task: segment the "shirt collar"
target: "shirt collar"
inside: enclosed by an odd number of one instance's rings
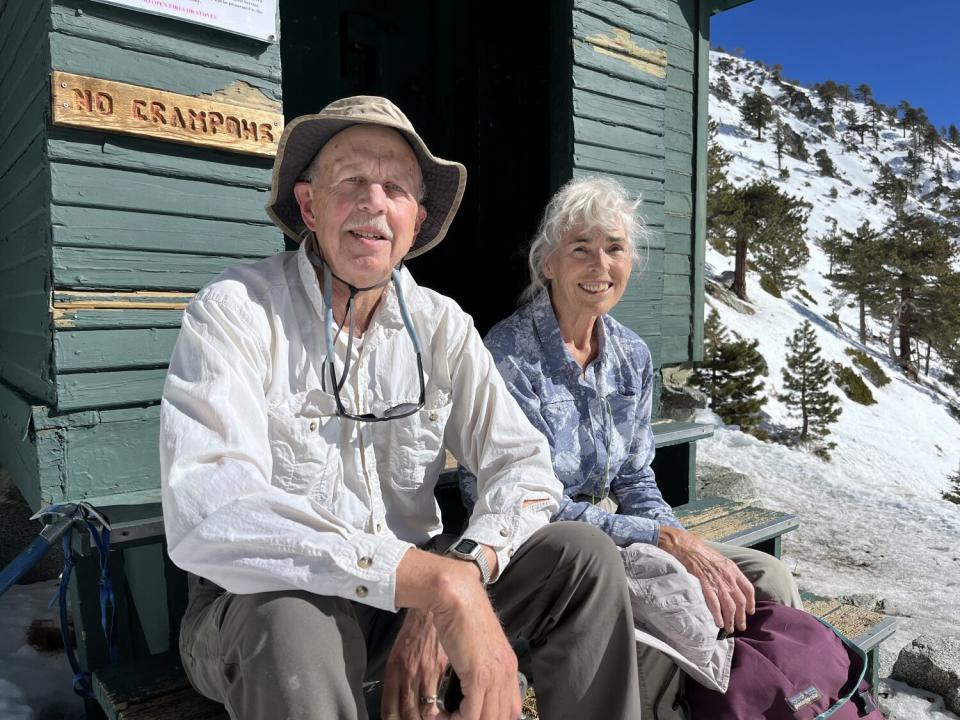
[[[325,307],[321,289],[315,268],[307,256],[307,245],[309,241],[305,239],[297,250],[297,261],[299,277],[307,296],[322,323]],[[394,330],[405,329],[394,285],[392,282],[387,284],[384,294],[367,331],[368,333],[377,326],[381,326],[384,330]],[[421,295],[419,288],[406,267],[400,267],[400,280],[408,311],[412,314],[424,308],[425,300]]]
[[[563,340],[548,289],[543,289],[531,302],[533,319],[547,363],[551,370],[582,376],[583,370],[572,356]],[[603,370],[606,346],[607,316],[601,316],[596,322],[596,333],[598,344],[598,352],[597,357],[590,366],[599,374]]]

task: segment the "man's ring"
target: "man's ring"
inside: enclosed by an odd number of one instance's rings
[[[436,704],[438,698],[437,695],[432,695],[428,696],[420,696],[420,703],[423,705],[429,705]]]

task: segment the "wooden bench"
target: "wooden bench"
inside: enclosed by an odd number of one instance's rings
[[[867,676],[875,693],[879,682],[879,648],[881,643],[895,632],[897,619],[875,611],[844,603],[837,599],[825,598],[809,593],[802,593],[805,609],[809,612],[829,622],[866,653],[868,662]]]
[[[95,671],[93,678],[95,697],[109,720],[156,720],[173,717],[189,720],[219,720],[227,717],[223,707],[202,697],[189,686],[176,650],[179,619],[185,602],[183,573],[171,565],[164,554],[163,570],[168,619],[169,649],[141,660],[127,661],[118,666]],[[712,434],[711,426],[666,421],[653,424],[659,459],[669,456],[672,477],[657,475],[666,499],[673,498],[677,514],[686,527],[703,538],[761,550],[780,556],[780,536],[798,527],[799,521],[796,516],[718,498],[687,502],[695,493],[694,463],[695,457],[694,442]],[[114,545],[121,552],[125,547],[133,550],[145,543],[163,543],[163,525],[158,502],[138,507],[111,509]],[[447,471],[441,478],[436,493],[442,510],[445,530],[458,533],[466,518],[455,476]],[[365,690],[371,718],[379,717],[379,687],[372,685]],[[81,609],[88,615],[99,610],[94,604],[83,605],[82,600],[93,588],[80,591]],[[90,549],[81,535],[74,550],[90,559]],[[448,456],[445,470],[456,469],[455,458]],[[142,649],[133,658],[151,654]],[[89,626],[93,620],[91,615],[82,625]],[[837,612],[837,607],[829,607],[829,613]],[[870,647],[875,647],[887,632]]]
[[[780,558],[782,535],[798,528],[800,521],[796,515],[770,510],[757,506],[716,497],[709,497],[675,508],[675,513],[685,528],[705,540],[725,543],[741,547],[751,547]]]

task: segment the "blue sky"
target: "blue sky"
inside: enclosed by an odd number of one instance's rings
[[[864,82],[870,85],[879,101],[891,106],[905,99],[914,106],[923,107],[931,121],[939,128],[953,123],[960,126],[960,0],[914,0],[907,2],[892,0],[756,0],[715,16],[711,20],[711,42],[728,50],[743,48],[745,57],[783,65],[783,76],[809,84],[828,79],[848,83],[852,89]]]

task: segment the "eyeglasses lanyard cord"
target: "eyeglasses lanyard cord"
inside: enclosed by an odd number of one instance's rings
[[[307,252],[307,257],[314,266],[322,269],[324,274],[323,297],[325,308],[325,341],[327,353],[327,359],[324,364],[329,363],[332,384],[336,382],[334,371],[334,345],[332,295],[332,280],[336,279],[347,287],[350,294],[347,302],[348,342],[346,351],[344,368],[340,381],[336,386],[338,391],[343,387],[350,368],[354,330],[354,314],[353,299],[357,294],[381,287],[393,281],[396,290],[398,303],[403,322],[417,353],[422,352],[418,336],[411,321],[401,286],[399,270],[394,268],[389,278],[370,286],[359,288],[337,276],[323,259],[311,252]],[[325,391],[325,373],[321,373],[321,385]],[[338,330],[342,330],[342,325]]]

